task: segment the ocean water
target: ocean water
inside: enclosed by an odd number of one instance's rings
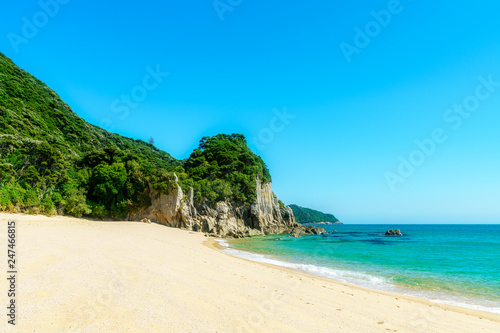
[[[243,239],[220,241],[227,253],[249,259],[301,270],[338,281],[380,290],[421,297],[442,303],[456,305],[500,314],[500,225],[328,225],[323,227],[328,231],[338,230],[333,234],[294,238],[286,236],[268,236]],[[385,236],[385,230],[399,228],[405,236],[399,237]]]

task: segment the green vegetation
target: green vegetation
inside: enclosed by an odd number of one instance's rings
[[[205,197],[212,203],[229,199],[234,202],[252,204],[256,194],[255,180],[257,175],[264,182],[271,182],[271,177],[269,171],[261,158],[253,153],[247,146],[245,136],[238,134],[228,135],[220,134],[214,137],[205,137],[200,141],[199,148],[194,151],[184,165],[187,176],[183,177],[182,184],[184,188],[192,186],[196,194],[195,200],[202,201]]]
[[[296,205],[290,205],[290,208],[292,208],[294,215],[296,219],[296,222],[301,223],[307,223],[330,222],[337,222],[339,221],[334,215],[330,214],[326,214],[312,209],[306,208],[301,207]]]
[[[198,149],[194,150],[189,159],[181,161],[154,147],[152,138],[147,142],[123,137],[87,123],[73,112],[60,98],[57,94],[43,83],[18,67],[0,52],[0,211],[86,216],[123,218],[130,211],[150,204],[147,194],[149,187],[163,193],[169,193],[175,186],[175,172],[183,189],[194,188],[196,202],[214,202],[228,200],[245,204],[251,204],[255,197],[255,180],[258,176],[264,183],[271,180],[269,171],[263,161],[248,148],[244,136],[236,134],[202,138]]]

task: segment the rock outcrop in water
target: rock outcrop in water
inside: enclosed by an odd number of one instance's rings
[[[272,189],[271,183],[262,184],[257,177],[256,182],[256,200],[251,206],[240,205],[230,202],[219,202],[213,206],[206,202],[198,205],[194,202],[194,193],[192,188],[185,195],[178,184],[168,195],[159,193],[150,187],[149,192],[152,203],[150,207],[129,214],[127,219],[137,221],[147,219],[170,226],[200,232],[219,237],[233,237],[238,238],[269,234],[286,234],[294,231],[299,234],[320,234],[324,229],[314,232],[296,223],[292,209],[288,207],[281,207],[277,198]],[[316,230],[313,226],[308,228]]]
[[[388,236],[403,236],[403,235],[400,230],[401,229],[393,229],[386,231],[385,235]]]

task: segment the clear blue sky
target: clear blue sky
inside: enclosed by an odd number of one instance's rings
[[[233,132],[245,134],[256,153],[262,156],[271,170],[275,192],[287,204],[293,203],[333,213],[346,223],[500,222],[500,87],[494,82],[500,82],[500,5],[498,1],[450,2],[423,0],[377,1],[308,1],[220,0],[215,9],[213,1],[160,1],[146,0],[139,2],[58,0],[64,4],[43,6],[35,0],[4,3],[0,16],[0,51],[53,88],[85,120],[130,137],[144,139],[153,136],[157,146],[178,158],[187,158],[202,136]],[[163,73],[158,84],[148,73],[159,69]],[[428,143],[436,129],[441,129],[434,148]],[[427,142],[427,152],[419,152],[415,140]],[[419,165],[407,171],[400,157]],[[295,118],[276,119],[276,113],[285,111]],[[454,109],[454,104],[464,104],[472,111]],[[135,96],[125,104],[126,95]]]

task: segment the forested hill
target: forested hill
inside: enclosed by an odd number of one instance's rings
[[[322,212],[307,208],[305,208],[295,205],[290,205],[294,213],[296,221],[299,223],[309,223],[326,222],[330,222],[334,223],[339,221],[334,215],[322,213]]]
[[[51,89],[42,82],[18,67],[0,52],[0,211],[52,214],[86,215],[100,217],[124,217],[131,210],[149,205],[149,197],[144,194],[150,186],[161,193],[168,193],[175,182],[174,171],[183,189],[195,188],[195,199],[199,202],[213,202],[229,200],[243,204],[250,204],[254,201],[256,176],[265,182],[272,181],[269,171],[263,161],[248,148],[244,136],[237,134],[206,137],[201,140],[199,146],[187,160],[177,160],[167,153],[144,141],[131,139],[107,131],[84,121]]]
[[[167,153],[157,149],[152,145],[143,141],[130,139],[107,131],[86,122],[75,114],[67,104],[63,102],[57,94],[42,82],[16,66],[12,61],[0,53],[0,130],[2,149],[3,154],[8,147],[25,149],[29,146],[48,150],[47,153],[55,155],[54,158],[58,158],[59,154],[66,157],[76,157],[100,147],[111,147],[131,152],[147,159],[156,166],[166,168],[179,163]]]

